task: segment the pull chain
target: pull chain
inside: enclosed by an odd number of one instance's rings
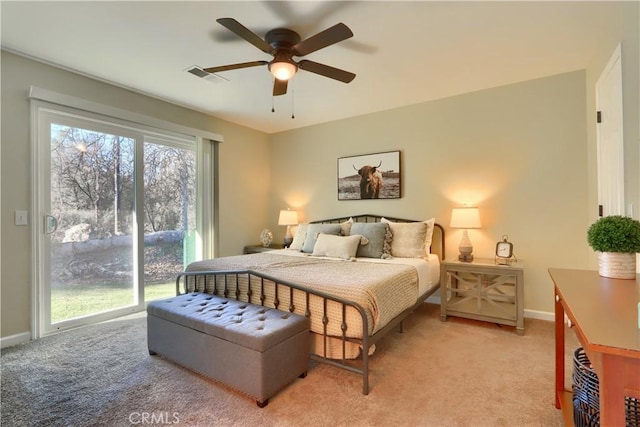
[[[292,88],[291,97],[291,106],[292,112],[291,119],[295,119],[294,109],[295,105],[294,106],[295,89]]]
[[[295,106],[294,99],[295,91],[292,86],[291,93],[291,109],[292,113],[291,115],[291,119],[295,119]],[[275,96],[272,95],[272,105],[271,112],[275,114]]]

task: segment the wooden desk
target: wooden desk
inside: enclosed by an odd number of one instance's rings
[[[555,285],[555,375],[555,406],[565,414],[565,422],[572,419],[572,406],[571,391],[565,388],[564,329],[564,314],[572,322],[578,338],[586,352],[599,379],[600,423],[603,427],[625,425],[624,404],[624,396],[640,398],[640,330],[638,326],[638,310],[637,305],[640,300],[640,280],[619,280],[600,277],[597,271],[558,269],[549,269],[549,273]]]

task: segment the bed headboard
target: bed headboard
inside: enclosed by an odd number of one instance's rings
[[[437,254],[441,261],[443,260],[445,255],[445,235],[443,227],[439,224],[435,223],[431,247],[431,253]],[[383,216],[368,214],[361,215],[354,215],[350,216],[327,219],[312,221],[309,223],[325,223],[325,224],[345,222],[351,218],[355,222],[380,222]],[[419,222],[421,221],[384,216],[387,219],[394,222]]]

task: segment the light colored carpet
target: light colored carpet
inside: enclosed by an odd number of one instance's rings
[[[371,364],[371,393],[367,396],[361,395],[361,377],[329,366],[313,364],[306,378],[296,380],[271,399],[267,407],[259,409],[254,401],[215,382],[184,369],[160,357],[148,355],[146,344],[146,319],[142,316],[113,321],[69,331],[4,350],[1,357],[1,422],[3,426],[124,426],[149,424],[265,426],[562,426],[561,415],[553,406],[554,350],[553,323],[526,319],[524,336],[517,336],[512,328],[450,317],[446,323],[439,320],[439,306],[426,304],[405,321],[404,333],[393,332],[379,342]]]

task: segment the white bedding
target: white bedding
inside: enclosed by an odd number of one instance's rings
[[[416,298],[439,284],[440,272],[440,264],[439,257],[435,254],[429,254],[429,258],[425,260],[421,258],[396,258],[388,259],[366,258],[355,258],[355,261],[339,260],[345,262],[360,262],[383,263],[401,264],[414,266],[418,274],[418,294]],[[307,257],[312,256],[307,253],[300,252],[294,250],[283,249],[267,251],[275,253],[291,256]]]

